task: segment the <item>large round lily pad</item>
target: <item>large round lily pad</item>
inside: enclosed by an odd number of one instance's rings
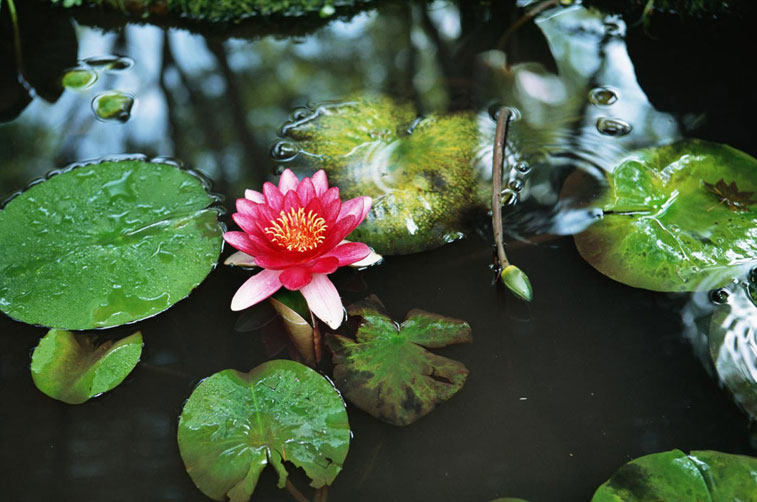
[[[581,255],[600,272],[616,280],[632,286],[658,291],[692,291],[718,287],[741,275],[757,262],[757,159],[730,147],[699,140],[687,140],[670,145],[636,152],[626,157],[607,177],[608,190],[594,203],[605,212],[602,218],[574,239]]]
[[[471,343],[471,328],[466,322],[416,309],[410,311],[401,325],[392,320],[376,297],[371,297],[349,307],[349,315],[361,317],[361,321],[355,339],[337,335],[328,335],[327,342],[334,354],[334,380],[349,401],[373,416],[394,425],[408,425],[429,413],[440,403],[449,399],[463,387],[469,371],[462,363],[432,353],[424,348],[439,348],[458,343]]]
[[[38,389],[49,396],[69,404],[79,404],[112,389],[121,383],[135,367],[141,356],[143,343],[141,333],[137,332],[116,342],[109,341],[97,346],[93,335],[75,334],[68,331],[51,329],[33,351],[31,369],[33,380]]]
[[[712,451],[695,451],[688,455],[677,449],[667,452],[657,453],[638,458],[618,469],[608,481],[600,486],[592,498],[592,502],[695,502],[757,502],[757,458],[729,454]]]
[[[114,326],[139,320],[161,312],[188,295],[215,266],[222,248],[222,232],[214,199],[199,178],[172,165],[138,160],[121,160],[80,166],[52,176],[11,200],[0,213],[0,310],[23,322],[65,329],[77,330]]]
[[[343,199],[366,195],[374,198],[371,210],[363,224],[351,234],[351,239],[367,243],[381,254],[408,254],[438,247],[459,237],[467,228],[465,221],[468,212],[485,208],[491,195],[480,188],[477,169],[480,154],[477,116],[471,113],[432,115],[420,118],[412,105],[397,103],[389,98],[360,98],[340,103],[328,103],[295,112],[291,121],[282,127],[282,134],[288,139],[274,147],[274,155],[295,169],[306,166],[311,170],[326,169],[331,184],[339,187]]]
[[[196,388],[185,405],[179,421],[178,443],[187,471],[200,490],[213,499],[246,502],[253,493],[260,473],[268,463],[278,472],[280,489],[285,485],[288,474],[283,462],[287,461],[304,470],[315,488],[330,484],[340,471],[347,454],[351,435],[344,403],[339,394],[329,381],[307,366],[289,360],[273,360],[265,363],[246,373],[226,369],[205,379]]]
[[[735,399],[752,417],[757,418],[757,295],[755,291],[755,284],[738,284],[729,295],[727,302],[717,307],[713,314],[710,326],[709,343],[711,357],[721,382],[733,393]]]

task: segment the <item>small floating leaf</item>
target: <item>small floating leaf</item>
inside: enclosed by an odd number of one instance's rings
[[[63,86],[69,89],[78,90],[84,90],[92,86],[97,81],[98,77],[97,73],[93,69],[79,67],[67,70],[62,79]]]
[[[711,451],[694,451],[687,455],[677,449],[667,452],[657,453],[638,458],[621,467],[611,478],[598,489],[592,498],[592,502],[626,502],[677,501],[730,502],[734,501],[749,502],[757,502],[757,458],[735,455]]]
[[[607,176],[608,190],[594,203],[604,211],[604,216],[574,239],[582,256],[599,271],[616,280],[632,286],[658,291],[691,291],[716,288],[743,274],[757,259],[757,207],[745,197],[738,199],[739,211],[732,210],[708,189],[708,185],[718,186],[719,180],[728,180],[729,186],[738,187],[739,194],[757,191],[757,159],[727,146],[698,140],[687,140],[675,144],[639,151],[629,155]]]
[[[501,278],[506,287],[519,299],[529,302],[533,300],[533,293],[531,284],[529,278],[523,271],[514,265],[509,265],[501,272]]]
[[[0,212],[0,310],[14,318],[27,323],[74,330],[108,327],[136,321],[161,312],[188,295],[216,265],[222,246],[222,229],[218,221],[216,202],[199,178],[172,165],[136,160],[122,160],[83,165],[53,176],[13,199]]]
[[[384,307],[376,297],[370,297],[349,307],[349,315],[362,317],[355,340],[339,335],[327,335],[327,342],[334,354],[334,378],[337,386],[349,401],[373,416],[394,425],[408,425],[429,413],[440,403],[450,398],[462,388],[469,371],[462,363],[434,354],[422,347],[437,348],[472,341],[470,326],[466,322],[415,309],[409,312],[400,326],[387,315]]]
[[[474,210],[485,210],[488,197],[480,188],[477,173],[479,134],[476,115],[468,113],[419,117],[412,105],[396,103],[388,98],[358,99],[346,102],[325,104],[309,109],[299,109],[282,129],[282,135],[288,138],[272,148],[273,156],[283,162],[297,161],[293,168],[306,165],[310,170],[325,169],[332,184],[339,186],[343,198],[367,195],[373,198],[372,208],[364,223],[351,234],[351,239],[366,243],[382,254],[407,254],[434,248],[449,242],[448,237],[468,229],[464,221],[468,213]]]
[[[289,360],[273,360],[265,363],[246,373],[226,369],[203,380],[192,393],[181,414],[178,430],[178,444],[187,471],[198,488],[211,499],[247,502],[255,489],[260,474],[268,463],[277,471],[280,489],[285,485],[288,474],[283,462],[287,461],[304,470],[315,488],[330,484],[341,470],[348,451],[351,433],[343,399],[327,379],[306,366]]]
[[[99,120],[124,122],[128,121],[131,116],[131,111],[135,101],[133,96],[119,91],[111,91],[99,94],[93,99],[92,108],[95,115]]]
[[[143,342],[141,333],[137,332],[116,342],[109,341],[96,347],[93,335],[76,334],[63,330],[52,329],[43,337],[33,353],[31,368],[33,380],[38,389],[52,398],[71,404],[79,404],[114,388],[122,382],[135,367],[141,356]]]
[[[750,285],[739,284],[716,309],[713,314],[710,326],[709,344],[711,357],[721,382],[732,392],[736,400],[753,418],[757,418],[757,299]]]

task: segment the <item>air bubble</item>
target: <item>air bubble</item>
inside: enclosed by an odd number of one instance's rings
[[[721,288],[711,292],[710,297],[713,302],[717,304],[723,304],[727,303],[729,296],[729,292],[725,288]]]
[[[599,132],[604,135],[616,137],[625,136],[631,133],[633,129],[632,125],[620,119],[614,118],[601,117],[597,119],[596,126]]]
[[[511,115],[510,121],[513,122],[518,121],[521,117],[521,112],[517,108],[506,106],[501,105],[503,104],[495,104],[489,107],[488,112],[491,119],[496,122],[499,118],[499,114],[502,108],[506,108],[510,111]]]
[[[310,109],[303,107],[299,107],[292,112],[290,116],[290,120],[295,122],[303,120],[309,117],[311,113]]]
[[[106,121],[116,121],[124,123],[130,119],[131,115],[131,111],[135,101],[134,97],[120,91],[111,91],[99,94],[92,100],[92,109],[95,115],[99,120]]]
[[[610,88],[606,87],[597,87],[599,88],[592,89],[589,94],[589,99],[592,104],[599,106],[608,106],[614,104],[618,99],[618,95],[616,91]]]
[[[299,152],[297,145],[289,141],[283,140],[277,142],[272,146],[270,151],[271,155],[275,160],[280,161],[289,161],[296,157]]]
[[[520,192],[524,188],[524,184],[521,180],[517,179],[515,179],[509,182],[509,188],[515,192]]]
[[[516,170],[521,173],[529,173],[531,169],[531,167],[528,163],[524,161],[519,161],[521,162],[517,162],[514,166],[515,170]]]
[[[502,206],[514,206],[517,202],[518,198],[518,194],[510,188],[505,188],[500,192],[501,196]]]

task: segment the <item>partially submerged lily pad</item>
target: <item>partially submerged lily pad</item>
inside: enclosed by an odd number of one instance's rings
[[[41,340],[32,355],[31,371],[34,382],[38,389],[52,398],[71,404],[79,404],[114,388],[122,382],[134,368],[140,359],[143,345],[141,332],[137,332],[116,342],[109,341],[96,347],[94,335],[74,334],[68,331],[52,329]]]
[[[439,348],[458,343],[468,343],[472,341],[470,326],[466,322],[416,309],[410,311],[401,325],[391,319],[378,299],[373,296],[348,308],[349,315],[361,317],[361,321],[354,340],[340,335],[327,335],[327,344],[333,352],[334,376],[336,384],[348,400],[375,417],[395,425],[408,425],[429,413],[440,403],[450,398],[462,388],[469,372],[462,363],[432,353],[424,348]]]
[[[285,485],[288,474],[283,462],[287,461],[304,470],[315,488],[330,484],[341,470],[347,454],[351,435],[344,403],[339,394],[329,381],[313,370],[294,361],[276,360],[264,363],[248,373],[227,369],[204,379],[196,388],[185,405],[179,421],[178,443],[187,471],[198,488],[212,499],[245,502],[250,499],[262,471],[268,463],[278,472],[280,489]]]
[[[732,392],[736,400],[753,418],[757,418],[757,295],[754,284],[740,283],[733,288],[725,303],[716,308],[711,319],[709,341],[710,353],[720,381]]]
[[[109,327],[132,322],[157,314],[187,296],[215,266],[222,248],[222,233],[216,202],[201,179],[172,165],[133,159],[83,165],[52,176],[11,200],[0,212],[0,240],[3,250],[0,254],[0,310],[25,323],[75,330]]]
[[[721,286],[740,276],[757,262],[757,208],[748,193],[757,191],[757,159],[727,146],[699,140],[686,140],[671,145],[634,152],[621,161],[607,176],[608,189],[593,203],[604,211],[603,217],[574,239],[579,252],[597,270],[618,281],[632,286],[658,291],[693,291]]]
[[[419,119],[413,105],[400,103],[384,98],[357,98],[348,102],[324,104],[295,112],[291,121],[283,126],[282,135],[288,139],[278,143],[273,149],[274,157],[283,162],[292,162],[291,169],[326,170],[331,184],[339,186],[343,199],[364,195],[374,198],[372,208],[364,223],[351,234],[351,239],[366,243],[382,254],[407,254],[435,248],[460,237],[467,228],[465,221],[470,211],[486,209],[487,196],[481,196],[476,167],[479,160],[479,134],[476,115],[469,113],[430,115]]]
[[[592,498],[592,502],[640,502],[665,501],[734,502],[757,502],[757,458],[710,451],[694,451],[688,456],[678,449],[666,452],[657,453],[638,458],[618,469],[608,481],[600,486]]]

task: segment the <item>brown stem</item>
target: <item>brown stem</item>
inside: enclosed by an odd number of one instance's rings
[[[498,273],[509,264],[505,251],[503,239],[502,210],[502,201],[501,197],[503,174],[509,125],[512,115],[512,111],[507,107],[501,107],[498,112],[493,155],[492,174],[492,220],[494,240],[496,245],[497,257],[495,264],[495,268]]]
[[[298,502],[310,502],[291,482],[290,480],[286,480],[285,488],[294,499]]]
[[[315,363],[316,365],[320,363],[322,356],[323,342],[323,338],[320,331],[318,321],[311,310],[311,320],[313,328],[313,339],[314,349]]]

